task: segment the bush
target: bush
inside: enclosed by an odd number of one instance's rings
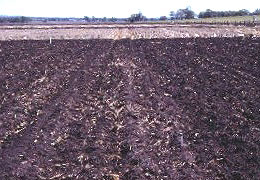
[[[168,18],[166,16],[162,16],[158,19],[161,21],[166,21]]]

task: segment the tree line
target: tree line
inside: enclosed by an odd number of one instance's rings
[[[129,18],[114,18],[116,17],[109,18],[105,17],[101,18],[97,18],[93,16],[91,17],[86,16],[83,18],[73,18],[73,21],[82,20],[86,21],[87,22],[128,22],[149,21],[156,21],[161,20],[159,21],[172,20],[176,20],[193,19],[197,17],[200,18],[224,17],[235,16],[258,15],[260,15],[260,9],[257,9],[253,12],[249,12],[248,10],[244,9],[237,11],[215,11],[208,9],[206,11],[200,12],[197,16],[190,8],[186,8],[184,9],[180,9],[175,12],[173,11],[170,12],[169,17],[165,16],[162,16],[158,18],[148,18],[145,16],[140,12],[136,14],[132,14]],[[17,16],[19,17],[13,16],[0,16],[0,23],[25,23],[31,21],[36,21],[40,18],[33,18],[22,16]],[[48,21],[69,21],[72,19],[70,18],[41,18],[41,21],[47,22]]]
[[[156,21],[161,20],[159,21],[170,20],[176,20],[193,19],[196,17],[201,18],[220,17],[240,16],[253,15],[260,15],[260,9],[257,9],[253,12],[252,13],[245,9],[244,9],[237,11],[215,11],[208,9],[206,11],[200,12],[197,16],[190,8],[186,8],[184,9],[180,9],[175,12],[173,11],[170,12],[169,17],[165,16],[162,16],[158,18],[148,18],[145,16],[140,12],[136,14],[132,14],[129,18],[102,18],[96,18],[94,17],[90,18],[86,16],[84,18],[85,21],[92,22],[108,22],[125,21],[129,22],[148,21]]]
[[[248,10],[244,9],[237,11],[213,11],[209,9],[205,10],[207,11],[201,12],[199,13],[198,17],[200,18],[204,18],[219,17],[223,17],[238,16],[255,15],[260,15],[260,9],[256,9],[254,12],[250,13]]]
[[[31,21],[32,19],[28,17],[22,16],[17,16],[19,17],[13,16],[15,17],[10,16],[12,17],[7,16],[3,16],[1,17],[0,15],[0,23],[23,23]]]
[[[220,17],[226,17],[237,16],[256,15],[260,15],[260,9],[256,9],[255,11],[251,13],[251,12],[245,9],[244,9],[237,11],[215,11],[208,9],[207,10],[199,13],[197,17],[199,18],[203,18]],[[175,12],[173,11],[171,11],[168,19],[166,16],[162,16],[158,19],[161,20],[177,20],[190,19],[194,19],[196,16],[195,12],[193,11],[189,8],[184,8],[186,9],[180,9]],[[131,17],[130,18],[131,20]]]
[[[93,16],[91,17],[85,16],[83,19],[88,22],[112,22],[121,21],[125,19],[123,18],[114,18],[116,17],[109,18],[105,17],[101,18],[97,18]]]

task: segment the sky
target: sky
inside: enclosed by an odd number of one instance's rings
[[[218,0],[214,1],[206,0],[0,0],[0,15],[16,15],[20,16],[41,17],[82,17],[86,16],[93,17],[91,16],[100,17],[112,17],[125,18],[130,16],[131,14],[141,12],[147,17],[151,18],[152,17],[169,16],[170,11],[176,11],[184,8],[189,7],[197,14],[202,11],[209,9],[218,11],[225,10],[235,10],[246,9],[252,12],[253,11],[260,7],[260,0]]]

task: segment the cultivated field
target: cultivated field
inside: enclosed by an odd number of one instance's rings
[[[259,175],[260,149],[259,145],[260,129],[260,46],[259,29],[240,27],[175,27],[169,27],[169,35],[176,31],[182,34],[168,37],[179,37],[186,33],[192,34],[191,38],[179,38],[167,39],[167,28],[158,27],[154,28],[104,28],[76,29],[81,36],[75,36],[74,29],[60,29],[49,27],[49,29],[1,30],[1,39],[8,40],[13,38],[20,40],[0,41],[0,179],[105,179],[109,180],[146,179],[258,179]],[[64,31],[70,33],[64,39],[79,38],[88,40],[59,40]],[[92,29],[94,38],[99,34],[102,39],[87,39]],[[108,39],[109,33],[114,31],[123,33]],[[50,45],[48,32],[55,34],[54,40]],[[39,40],[21,40],[22,32],[30,38]],[[146,39],[138,39],[141,33],[147,34]],[[232,37],[213,37],[216,36],[227,36],[219,31],[226,32]],[[250,33],[236,37],[241,31]],[[157,32],[159,36],[152,36],[151,32]],[[198,32],[202,37],[194,37]],[[126,37],[134,39],[121,39]]]
[[[31,39],[36,40],[61,39],[123,39],[127,38],[134,39],[141,39],[143,38],[148,39],[161,38],[165,39],[172,38],[205,37],[233,37],[253,35],[253,36],[260,37],[260,26],[252,27],[239,26],[215,25],[178,25],[168,23],[170,24],[127,24],[95,25],[28,25],[24,25],[8,26],[6,25],[0,26],[0,40],[24,40]]]

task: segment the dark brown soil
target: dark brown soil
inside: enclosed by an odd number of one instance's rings
[[[130,179],[258,179],[260,175],[260,70],[260,38],[216,38],[132,40],[57,40],[50,45],[48,41],[0,41],[0,179],[105,179],[109,180]]]

